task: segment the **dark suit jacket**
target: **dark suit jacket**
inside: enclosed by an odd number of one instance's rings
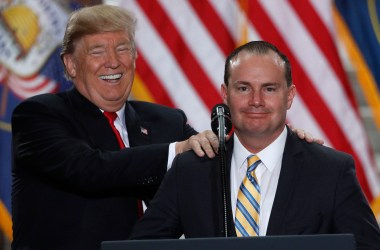
[[[134,101],[127,102],[125,112],[130,148],[120,150],[115,136],[106,119],[99,109],[74,89],[57,95],[47,94],[34,97],[23,102],[14,110],[12,121],[13,147],[13,167],[12,208],[14,237],[12,249],[70,249],[100,249],[100,241],[123,239],[128,237],[132,227],[137,220],[137,198],[152,198],[166,172],[169,143],[184,140],[197,132],[187,124],[186,115],[181,111],[149,103]]]
[[[310,144],[297,138],[289,129],[283,156],[281,172],[267,231],[267,235],[284,235],[350,233],[354,234],[360,249],[380,249],[380,234],[378,225],[356,179],[354,163],[352,157],[344,153],[314,143]],[[145,215],[137,224],[132,234],[132,239],[151,238],[176,238],[183,234],[186,238],[215,237],[223,236],[222,198],[220,171],[218,159],[198,158],[191,151],[178,156],[175,160]],[[230,169],[233,141],[227,144],[227,154],[226,158],[228,173]],[[232,215],[230,218],[230,236],[236,236]]]

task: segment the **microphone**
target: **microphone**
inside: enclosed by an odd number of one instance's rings
[[[231,199],[229,195],[230,193],[230,189],[228,183],[228,179],[226,163],[226,153],[225,138],[227,134],[231,131],[232,127],[231,117],[229,108],[224,104],[216,104],[212,110],[211,115],[211,123],[212,131],[216,134],[218,134],[219,142],[219,148],[218,161],[220,169],[220,174],[222,189],[222,198],[223,210],[221,211],[223,214],[223,235],[227,238],[230,234],[230,230],[231,226],[229,220],[231,213],[229,208],[230,206]]]
[[[211,127],[213,132],[218,135],[219,139],[220,140],[225,138],[227,134],[231,131],[232,127],[232,125],[230,111],[227,105],[223,104],[216,104],[212,110],[211,115]]]

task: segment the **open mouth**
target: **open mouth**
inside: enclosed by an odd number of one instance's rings
[[[119,80],[122,76],[122,74],[114,74],[110,75],[102,75],[98,77],[103,80],[109,80],[107,81],[112,80]]]

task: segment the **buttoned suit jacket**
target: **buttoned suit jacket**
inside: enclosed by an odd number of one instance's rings
[[[187,124],[187,118],[182,111],[144,102],[130,101],[126,103],[125,116],[130,148],[120,150],[117,140],[111,128],[99,108],[87,100],[75,88],[69,91],[57,94],[45,94],[28,99],[15,108],[12,118],[13,150],[13,159],[12,212],[14,237],[12,245],[12,249],[100,249],[100,241],[126,239],[129,235],[132,227],[138,218],[137,205],[137,198],[147,200],[152,198],[166,172],[169,143],[186,139],[197,132]]]
[[[288,133],[284,150],[280,175],[266,235],[293,235],[349,233],[354,234],[359,249],[380,249],[380,232],[376,221],[356,178],[354,161],[349,155],[315,143],[309,143],[300,139],[288,129]],[[160,238],[176,238],[184,234],[185,238],[220,237],[224,235],[222,187],[220,174],[219,159],[199,158],[191,152],[187,152],[177,157],[142,220],[137,223],[132,233],[132,239]],[[233,148],[233,138],[227,144],[226,161],[228,178],[226,183],[230,188],[230,179],[229,175]],[[236,236],[231,207],[227,211],[230,228],[229,235]],[[228,200],[231,192],[228,192]]]

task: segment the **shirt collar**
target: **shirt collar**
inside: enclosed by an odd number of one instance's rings
[[[124,104],[121,108],[120,110],[116,111],[116,113],[118,117],[121,121],[124,126],[125,126],[125,103]],[[100,109],[103,114],[104,112],[104,110]]]
[[[261,151],[256,154],[261,160],[264,165],[271,173],[281,159],[282,161],[282,157],[285,145],[287,134],[287,129],[286,126],[278,138],[265,148]],[[241,143],[235,133],[234,136],[234,143],[233,154],[236,165],[240,168],[247,166],[247,157],[252,153],[247,150]]]
[[[124,113],[125,109],[125,102],[124,104],[120,110],[116,111],[117,114],[121,121],[122,121],[123,125],[126,125],[124,124],[125,122],[125,111]]]

